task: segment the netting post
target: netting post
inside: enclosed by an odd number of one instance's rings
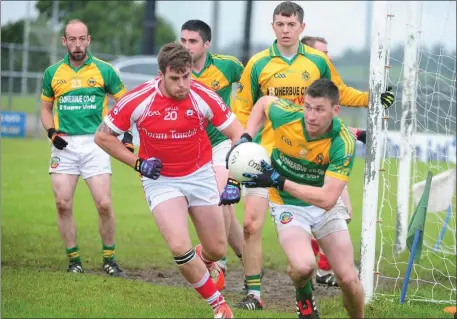
[[[410,195],[411,183],[411,168],[413,144],[416,122],[416,102],[418,67],[418,52],[420,44],[420,33],[422,1],[410,1],[408,4],[406,26],[407,30],[404,53],[403,66],[404,64],[403,77],[402,108],[402,112],[400,124],[400,130],[401,138],[399,150],[399,162],[398,173],[397,206],[396,241],[395,250],[397,254],[405,250],[409,216]]]
[[[378,204],[379,174],[381,155],[381,142],[380,137],[382,129],[383,111],[383,107],[380,100],[381,93],[385,91],[386,48],[387,48],[386,30],[388,17],[387,14],[387,1],[375,1],[373,4],[372,37],[370,63],[370,78],[369,83],[370,95],[368,111],[367,128],[367,138],[366,151],[362,216],[361,246],[360,257],[360,277],[363,285],[365,296],[365,303],[369,303],[373,296],[374,271],[376,242],[376,228]]]

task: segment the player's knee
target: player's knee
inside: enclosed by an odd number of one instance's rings
[[[245,214],[244,223],[243,228],[244,226],[244,233],[245,237],[249,238],[249,237],[258,233],[259,233],[262,224],[260,218],[257,217],[256,214]]]
[[[96,203],[96,207],[99,213],[100,214],[107,215],[111,214],[112,210],[112,203],[109,197],[108,197],[100,199]]]
[[[314,270],[316,266],[315,262],[313,263],[304,261],[302,262],[289,263],[288,272],[288,273],[292,280],[297,281],[304,279],[306,279],[311,278]]]
[[[206,255],[213,260],[218,260],[222,258],[226,255],[226,241],[222,240],[215,240],[210,243],[204,246],[204,250]]]
[[[56,205],[58,214],[62,216],[67,215],[71,215],[72,211],[72,201],[71,199],[59,198],[56,201]]]
[[[180,256],[188,252],[191,247],[191,246],[187,240],[176,240],[176,239],[172,241],[174,242],[169,242],[168,245],[171,252],[173,256]]]
[[[343,288],[352,286],[353,285],[359,281],[357,273],[353,267],[352,268],[348,268],[348,271],[345,271],[340,274],[335,273],[335,276],[339,286]]]

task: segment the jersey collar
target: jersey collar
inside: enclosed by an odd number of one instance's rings
[[[92,55],[88,52],[87,53],[87,57],[88,57],[80,67],[76,68],[73,67],[70,62],[69,58],[69,54],[67,53],[64,57],[64,62],[70,66],[73,70],[77,71],[86,65],[88,65],[92,63],[93,59]]]
[[[213,64],[213,60],[211,55],[208,51],[206,54],[206,58],[204,66],[200,72],[198,73],[192,70],[192,74],[196,77],[199,78],[209,66]]]
[[[323,139],[327,138],[331,138],[339,134],[339,133],[341,129],[341,120],[335,116],[332,120],[332,126],[331,130],[319,137],[312,139],[309,136],[306,129],[306,124],[304,120],[304,116],[302,117],[301,118],[301,122],[304,134],[305,137],[307,141],[314,141]]]
[[[277,47],[277,40],[275,40],[272,45],[269,49],[269,55],[272,57],[281,57],[281,54],[278,48]],[[299,43],[298,52],[296,53],[303,55],[305,55],[305,45],[300,42]]]

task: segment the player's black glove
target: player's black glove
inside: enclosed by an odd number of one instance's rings
[[[241,197],[241,189],[240,184],[237,180],[230,178],[229,177],[226,185],[220,195],[220,199],[219,206],[224,205],[228,205],[235,204],[239,202]]]
[[[390,85],[385,92],[381,94],[381,102],[385,109],[389,108],[394,102],[395,97],[393,93],[391,92],[392,88]]]
[[[365,144],[366,144],[366,131],[364,130],[357,130],[356,137],[356,139],[360,141]]]
[[[146,160],[144,160],[140,158],[137,159],[134,169],[141,174],[141,175],[151,179],[156,180],[160,177],[160,172],[163,166],[160,160],[161,159],[153,158],[153,157]]]
[[[122,137],[122,142],[127,149],[131,152],[134,153],[133,136],[129,132],[125,132],[123,138]]]
[[[50,128],[47,132],[48,137],[51,139],[52,143],[57,149],[62,150],[68,145],[68,142],[64,139],[58,135],[63,133],[62,132],[54,129],[55,128]]]
[[[261,174],[243,173],[243,176],[252,179],[249,181],[243,181],[241,184],[248,188],[263,187],[274,187],[280,190],[283,190],[286,178],[280,175],[274,168],[269,165],[266,161],[262,160],[261,164],[263,171]]]
[[[233,144],[229,152],[227,153],[226,158],[226,169],[228,169],[228,160],[231,153],[235,147],[243,143],[248,142],[252,142],[252,138],[248,133],[244,133],[237,142],[235,142],[234,146]]]

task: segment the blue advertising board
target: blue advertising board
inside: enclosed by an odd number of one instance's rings
[[[2,111],[0,112],[1,122],[1,137],[15,137],[22,138],[25,136],[26,124],[26,113],[20,112],[16,112]]]

